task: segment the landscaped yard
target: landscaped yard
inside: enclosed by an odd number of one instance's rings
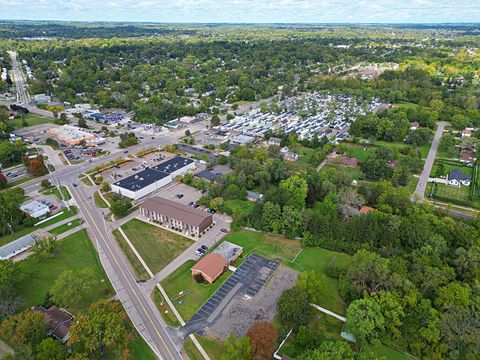
[[[154,225],[146,223],[137,219],[133,219],[121,226],[123,230],[152,272],[156,273],[162,269],[170,262],[180,254],[192,244],[193,240],[160,228]]]
[[[32,114],[28,113],[25,117],[25,121],[26,120],[29,127],[32,126],[53,122],[53,119],[42,117]],[[9,120],[8,123],[12,125],[16,129],[24,127],[23,123],[21,118],[17,118],[13,120]]]
[[[160,283],[174,304],[177,310],[185,321],[188,321],[210,296],[227,280],[231,273],[232,272],[226,272],[212,284],[199,284],[192,278],[191,269],[196,262],[193,260],[189,260],[179,267],[170,275]],[[182,291],[186,292],[186,294],[180,297],[176,297]]]
[[[71,205],[69,209],[65,208],[62,214],[43,223],[37,226],[37,228],[44,228],[51,225],[73,216],[77,214],[78,212],[77,208]]]
[[[85,230],[81,230],[59,241],[55,257],[46,259],[40,258],[29,258],[26,260],[18,263],[23,276],[18,288],[21,298],[25,299],[25,308],[44,303],[47,293],[61,273],[66,270],[71,270],[78,271],[85,268],[93,270],[99,283],[95,295],[95,300],[112,296],[112,289],[108,279],[101,265],[96,252]],[[76,308],[67,309],[75,314],[86,309],[89,304],[84,304]]]
[[[375,149],[374,147],[370,147],[362,145],[345,142],[341,144],[344,144],[347,148],[347,154],[345,154],[349,157],[355,157],[359,162],[363,162],[367,159],[370,154],[374,153]]]

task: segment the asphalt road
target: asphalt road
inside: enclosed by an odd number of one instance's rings
[[[23,73],[21,69],[21,65],[18,61],[16,56],[16,52],[10,50],[8,53],[12,61],[12,72],[15,85],[17,93],[17,103],[24,106],[28,105],[29,99],[28,93],[25,90]]]
[[[85,221],[91,237],[96,243],[101,262],[117,294],[129,317],[141,335],[154,351],[160,359],[183,359],[169,334],[158,310],[153,302],[139,287],[131,270],[105,222],[102,212],[88,199],[92,196],[81,183],[78,187],[68,186],[73,198],[76,202]]]
[[[438,122],[438,126],[433,140],[426,160],[425,161],[424,167],[418,181],[416,189],[414,194],[418,194],[419,197],[422,198],[424,197],[429,178],[435,159],[438,148],[444,129],[448,124],[447,122]]]

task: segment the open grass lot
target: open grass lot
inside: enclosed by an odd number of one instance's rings
[[[78,226],[82,223],[80,219],[74,219],[72,221],[59,226],[49,231],[50,234],[57,236]]]
[[[60,200],[69,200],[71,199],[71,195],[67,188],[65,186],[61,186],[59,191],[58,187],[53,187],[53,188],[42,191],[41,192],[42,194],[47,195],[54,195]]]
[[[220,341],[214,339],[208,338],[203,337],[195,334],[195,336],[209,356],[211,360],[220,360],[221,356],[225,350],[224,344]],[[191,339],[187,338],[183,344],[185,352],[186,352],[190,360],[203,360],[203,358],[196,347]]]
[[[53,119],[42,117],[30,113],[25,116],[25,120],[27,121],[28,127],[53,122]],[[17,118],[13,120],[9,120],[8,123],[12,125],[15,129],[22,128],[24,128],[23,123],[21,118]]]
[[[97,191],[93,194],[93,198],[96,206],[100,208],[108,208],[108,206],[106,202],[102,199]]]
[[[367,159],[370,154],[374,153],[375,149],[375,148],[362,145],[345,142],[341,143],[344,144],[347,148],[347,156],[352,157],[356,157],[359,162],[363,162]]]
[[[171,261],[191,245],[193,241],[187,238],[160,228],[137,219],[133,219],[123,225],[122,228],[143,259],[152,271],[155,273],[161,270]]]
[[[259,255],[275,259],[280,259],[289,262],[293,261],[298,254],[302,251],[299,241],[297,240],[286,239],[281,237],[276,237],[263,233],[243,230],[236,232],[232,232],[225,236],[223,240],[231,242],[243,247],[243,252],[242,256],[245,257],[254,252]]]
[[[312,155],[315,153],[315,150],[310,148],[305,147],[300,145],[296,145],[291,148],[291,150],[299,155],[297,162],[293,163],[291,163],[292,167],[297,171],[305,171],[309,168],[314,167],[314,166],[311,162]]]
[[[174,272],[161,282],[162,287],[164,288],[169,297],[184,320],[188,321],[210,296],[227,280],[231,273],[228,271],[224,274],[212,284],[200,284],[194,281],[191,275],[191,269],[195,262],[194,260],[189,260],[175,270]],[[174,297],[182,291],[188,292],[187,294],[177,299]],[[180,304],[178,304],[179,301],[184,301]]]
[[[414,146],[400,142],[389,142],[377,140],[373,142],[373,146],[374,145],[378,147],[384,147],[389,149],[393,151],[397,150],[400,151],[404,149],[407,149]],[[430,148],[430,144],[420,147],[416,148],[421,151],[422,158],[426,158],[428,154]]]
[[[252,201],[244,200],[226,200],[223,205],[223,209],[227,214],[237,216],[246,216],[250,215],[253,211],[254,207],[254,203]]]
[[[157,358],[153,352],[148,345],[140,335],[138,335],[135,339],[130,342],[129,347],[131,356],[130,357],[131,359],[140,360],[156,360]]]
[[[85,268],[93,270],[100,284],[97,289],[94,300],[110,297],[112,294],[112,289],[108,279],[101,265],[96,252],[85,230],[82,230],[59,241],[55,257],[46,259],[34,258],[30,258],[19,263],[20,270],[23,276],[18,288],[19,294],[25,301],[25,307],[29,307],[43,303],[47,293],[55,281],[63,271],[68,270],[78,271]],[[77,308],[67,309],[76,314],[81,312],[87,308],[89,304],[82,304]]]
[[[383,345],[366,345],[362,350],[362,352],[367,354],[372,353],[374,354],[378,357],[384,357],[385,359],[392,360],[407,360],[412,359],[412,358],[400,352]]]
[[[337,172],[345,174],[349,177],[350,181],[355,180],[361,180],[363,177],[363,173],[360,168],[350,168],[335,164],[325,164],[321,170],[319,171],[322,173],[329,172]]]
[[[150,278],[148,274],[141,263],[133,252],[121,233],[116,228],[113,232],[114,237],[115,237],[117,242],[131,265],[138,279],[146,280]]]
[[[34,231],[36,229],[33,227],[22,227],[14,233],[6,235],[2,237],[0,237],[0,246],[7,244],[17,239],[30,233]]]

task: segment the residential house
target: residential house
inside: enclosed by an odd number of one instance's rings
[[[288,152],[283,155],[283,159],[286,161],[292,162],[296,162],[299,158],[299,154],[292,152]]]
[[[471,177],[462,171],[458,169],[453,169],[448,175],[447,180],[447,184],[451,186],[461,187],[459,185],[470,186],[471,181]]]
[[[281,146],[281,142],[282,140],[280,138],[272,137],[267,141],[267,145],[270,146]]]
[[[228,261],[221,254],[217,253],[210,253],[206,255],[191,268],[192,276],[201,275],[208,283],[212,283],[222,275],[228,265]]]
[[[48,327],[48,334],[65,343],[70,336],[69,330],[72,323],[74,319],[73,315],[72,315],[65,310],[61,309],[56,306],[52,306],[46,309],[42,306],[36,306],[32,308],[32,312],[38,312],[43,314]]]

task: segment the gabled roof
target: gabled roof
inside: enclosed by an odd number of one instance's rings
[[[193,266],[191,270],[200,272],[209,277],[213,279],[218,276],[218,274],[222,272],[229,262],[221,255],[217,253],[209,253]]]
[[[31,309],[33,310],[31,311],[43,313],[45,320],[49,327],[51,334],[59,340],[63,340],[69,333],[69,329],[73,320],[73,316],[66,312],[66,311],[55,306],[51,306],[50,308],[46,309],[41,306],[37,306]]]
[[[449,181],[450,180],[465,181],[470,181],[471,179],[471,177],[462,171],[458,169],[454,169],[452,170],[451,170],[448,176]]]
[[[187,224],[199,227],[213,217],[212,215],[203,211],[160,197],[151,197],[144,201],[141,207],[146,210],[165,215],[166,216],[183,222]]]

